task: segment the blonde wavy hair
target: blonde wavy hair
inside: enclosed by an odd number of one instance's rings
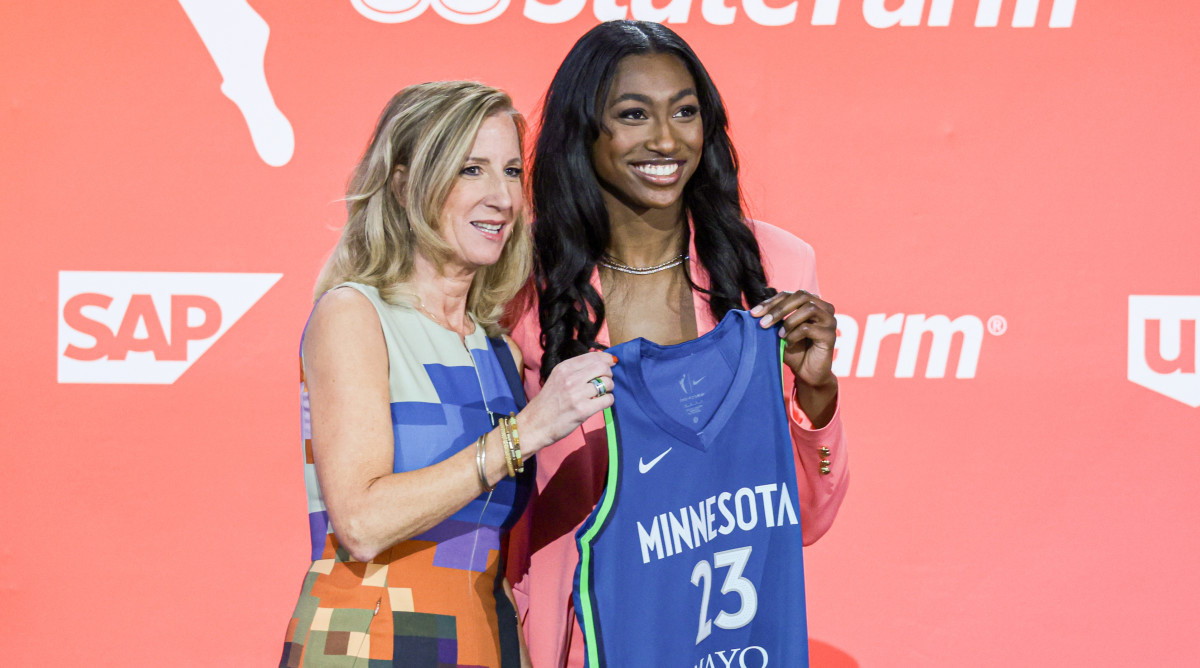
[[[440,266],[454,254],[440,235],[442,210],[485,119],[497,114],[507,114],[515,123],[523,156],[525,123],[505,92],[476,82],[452,81],[426,83],[407,87],[392,98],[382,112],[369,145],[352,176],[346,196],[348,219],[335,249],[317,281],[314,298],[342,282],[355,282],[375,286],[388,303],[412,302],[413,294],[408,285],[418,253]],[[527,281],[532,265],[532,248],[526,213],[522,206],[498,262],[477,270],[468,293],[467,310],[491,337],[503,332],[500,322],[505,306]],[[405,167],[406,178],[394,178],[398,167]]]

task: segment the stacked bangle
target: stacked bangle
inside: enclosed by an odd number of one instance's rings
[[[509,428],[507,418],[500,418],[499,424],[505,456],[505,463],[509,476],[515,476],[517,472],[514,467],[514,462],[512,454],[513,448],[513,444],[512,435]]]
[[[515,413],[510,413],[509,417],[501,417],[498,422],[506,468],[509,476],[514,476],[524,472],[524,466]],[[485,442],[486,434],[477,441],[477,463],[479,471],[480,481],[484,488],[490,491],[496,486],[488,486],[486,478],[486,455]]]
[[[489,485],[487,480],[486,471],[486,433],[477,439],[476,446],[476,453],[477,467],[479,478],[481,485],[486,491],[490,492],[495,489],[495,485]]]
[[[510,412],[510,416],[506,420],[509,428],[512,448],[509,454],[512,459],[512,467],[518,473],[524,473],[524,468],[522,454],[520,447],[520,443],[517,422],[515,414]]]

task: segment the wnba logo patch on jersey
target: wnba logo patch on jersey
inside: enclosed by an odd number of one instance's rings
[[[621,361],[614,367],[615,405],[605,412],[610,469],[601,501],[576,535],[581,557],[576,574],[575,603],[586,642],[587,666],[637,665],[711,667],[808,666],[807,635],[795,464],[782,391],[780,344],[775,329],[763,330],[745,311],[730,311],[714,331],[693,341],[665,348],[639,338],[610,349]]]

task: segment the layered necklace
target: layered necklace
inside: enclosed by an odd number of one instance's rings
[[[611,270],[634,275],[646,275],[656,273],[679,266],[689,259],[689,256],[685,254],[680,254],[660,264],[646,267],[636,267],[625,264],[606,254],[597,262],[601,266]]]

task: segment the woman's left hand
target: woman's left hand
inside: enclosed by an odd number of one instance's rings
[[[834,306],[816,296],[804,291],[791,292],[781,292],[751,309],[751,315],[759,318],[761,327],[769,327],[782,321],[781,337],[787,341],[784,353],[784,361],[794,374],[797,383],[813,388],[836,387],[836,378],[831,371],[837,330]]]

